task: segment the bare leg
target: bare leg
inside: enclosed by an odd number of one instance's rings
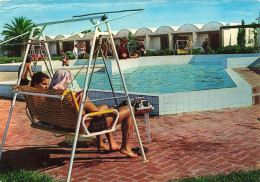
[[[129,106],[125,106],[121,108],[120,109],[120,120],[122,123],[121,122],[122,138],[122,143],[121,147],[120,152],[132,158],[137,157],[137,154],[136,154],[131,151],[130,144],[130,140],[133,127],[133,119],[130,111]]]
[[[120,146],[118,145],[114,139],[114,138],[112,133],[107,133],[106,136],[109,141],[109,145],[110,151],[119,151],[120,150]]]
[[[112,133],[107,133],[106,136],[109,142],[109,148],[108,146],[104,144],[103,140],[102,135],[97,136],[98,148],[98,150],[104,150],[117,151],[121,148],[120,147],[116,142],[114,138]],[[99,106],[98,107],[99,111],[109,110],[107,109],[109,109],[107,105],[101,105]],[[107,117],[106,119],[108,122],[108,126],[110,125],[113,120],[113,118],[111,117]]]
[[[109,151],[109,146],[108,146],[104,144],[102,135],[98,135],[97,137],[96,135],[97,141],[97,149],[100,151]]]

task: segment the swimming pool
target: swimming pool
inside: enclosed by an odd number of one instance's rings
[[[123,71],[128,88],[130,98],[134,98],[140,96],[144,97],[154,106],[154,110],[149,114],[156,115],[163,115],[197,111],[203,111],[207,110],[229,108],[249,106],[252,105],[252,89],[250,85],[231,68],[245,67],[259,62],[260,54],[240,55],[231,55],[186,55],[164,56],[150,56],[140,57],[136,59],[119,60],[121,70]],[[93,79],[96,79],[95,84],[99,83],[101,86],[92,84],[92,88],[98,88],[89,90],[89,97],[94,100],[96,105],[104,104],[111,106],[115,104],[113,99],[102,100],[105,98],[111,98],[113,95],[109,86],[105,87],[106,90],[102,90],[99,87],[109,83],[101,79],[105,77],[105,72],[98,72]],[[160,91],[166,87],[161,80],[163,75],[167,81],[172,82],[173,85],[177,85],[177,90],[171,89],[170,93],[144,93],[144,88],[152,88],[155,90],[152,86],[156,86]],[[10,97],[14,97],[11,91],[18,79],[0,82],[0,96]],[[109,60],[107,64],[109,72],[115,80],[119,79],[117,63],[113,60]],[[70,60],[71,66],[68,67],[74,75],[78,73],[78,70],[82,68],[82,65],[86,63],[86,60]],[[20,63],[13,63],[9,65],[1,65],[0,69],[17,72]],[[155,67],[162,66],[157,76],[151,76],[149,72]],[[115,95],[120,97],[118,103],[125,99],[125,93],[122,91],[115,91]],[[133,80],[132,85],[142,88],[139,91],[132,91],[128,79]],[[44,62],[39,62],[39,69],[36,71],[47,71]],[[56,70],[62,68],[59,61],[53,61],[53,65]],[[192,86],[188,92],[183,90],[187,85]],[[86,75],[86,67],[80,72],[84,72],[79,77]],[[115,87],[122,81],[113,81]],[[161,70],[166,70],[171,67],[165,74],[161,74]],[[123,90],[120,83],[116,90]],[[151,86],[144,86],[144,82],[149,83]],[[99,65],[99,70],[102,66],[102,60]],[[83,85],[84,77],[79,84]],[[196,79],[200,79],[200,82],[195,82]],[[149,75],[146,79],[142,76]],[[222,78],[217,74],[223,74]],[[194,65],[196,70],[192,70]],[[103,76],[98,77],[99,73]],[[169,73],[173,74],[171,78]],[[185,74],[181,77],[177,77],[183,74]],[[159,81],[155,83],[151,81]],[[203,90],[197,90],[200,89],[206,88]],[[213,73],[216,68],[217,70]],[[207,81],[214,80],[211,82]],[[188,71],[184,69],[185,67]]]
[[[229,88],[236,87],[236,85],[229,76],[223,68],[222,64],[214,63],[192,63],[188,64],[147,66],[143,66],[126,70],[124,70],[124,75],[128,91],[132,92],[149,93],[158,93],[158,94],[183,92],[204,90],[224,88]],[[90,88],[93,89],[110,90],[110,85],[107,76],[105,72],[96,72],[93,76]],[[117,74],[110,75],[112,82],[114,90],[119,91],[123,91],[123,86],[121,83],[120,76],[121,75]],[[85,74],[79,74],[76,79],[80,87],[83,88],[84,84]]]

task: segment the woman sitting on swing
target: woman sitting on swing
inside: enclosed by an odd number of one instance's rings
[[[106,135],[108,139],[109,143],[109,147],[104,144],[101,136],[97,136],[98,142],[98,150],[105,150],[116,151],[120,150],[120,152],[130,157],[137,157],[137,155],[131,151],[130,144],[130,139],[133,128],[133,119],[130,111],[129,106],[124,106],[119,108],[119,117],[118,124],[121,124],[122,138],[122,143],[121,148],[115,141],[112,133],[107,133]],[[60,89],[65,90],[68,86],[72,80],[72,75],[70,71],[66,69],[61,69],[56,71],[50,84],[49,89]],[[93,117],[89,124],[88,129],[90,132],[94,132],[101,131],[108,128],[112,124],[114,120],[114,114],[108,114],[101,116]],[[93,112],[97,112],[107,110],[110,108],[104,104],[99,106],[95,106],[92,102],[85,102],[85,113]],[[82,94],[76,94],[78,103],[81,103]],[[88,97],[86,100],[87,101],[91,100]],[[134,112],[134,107],[133,110]]]

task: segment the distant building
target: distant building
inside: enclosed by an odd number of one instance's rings
[[[210,43],[212,48],[215,49],[229,45],[237,45],[237,37],[238,29],[228,29],[220,30],[220,27],[224,26],[239,25],[238,23],[224,23],[213,21],[204,25],[192,24],[185,24],[179,27],[173,26],[162,26],[158,28],[148,28],[144,27],[139,29],[123,29],[119,31],[112,31],[115,41],[116,45],[120,40],[120,38],[126,37],[130,32],[134,36],[143,41],[147,50],[154,50],[175,49],[177,40],[190,40],[192,43],[192,48],[202,48],[202,44],[206,37],[209,38]],[[79,44],[82,43],[86,45],[88,52],[90,49],[90,44],[93,39],[94,34],[91,32],[89,33],[76,35],[67,39],[60,41],[62,39],[68,37],[68,35],[46,36],[46,39],[53,42],[50,43],[50,51],[52,55],[60,54],[59,53],[62,48],[66,51],[71,51],[75,44]],[[249,28],[246,35],[247,46],[249,46],[250,34]]]
[[[211,44],[211,48],[216,49],[229,45],[237,45],[237,36],[238,30],[237,28],[229,29],[220,29],[220,27],[227,26],[236,25],[240,25],[237,23],[225,23],[213,21],[204,25],[192,24],[185,24],[179,27],[175,26],[162,26],[158,28],[148,28],[144,27],[137,29],[124,29],[117,31],[112,32],[116,44],[120,43],[120,38],[124,38],[130,33],[135,36],[140,40],[144,41],[144,44],[147,50],[157,50],[172,49],[176,49],[176,43],[182,40],[189,40],[192,44],[192,48],[202,48],[202,44],[206,37],[208,38]],[[90,33],[76,35],[67,39],[66,39],[69,35],[46,36],[47,41],[49,41],[49,47],[51,55],[60,55],[60,50],[68,51],[72,51],[74,46],[74,45],[82,43],[86,45],[87,52],[89,52],[90,48],[91,41],[93,40],[94,32],[88,32]],[[251,33],[251,29],[248,28],[246,32],[246,39],[247,43],[246,46],[250,46],[250,40],[252,37]],[[1,56],[1,50],[0,53]]]

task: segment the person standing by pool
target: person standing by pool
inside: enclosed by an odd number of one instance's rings
[[[144,56],[145,54],[145,48],[144,43],[145,42],[141,41],[138,47],[139,48],[137,48],[140,53],[140,56]]]
[[[209,38],[205,38],[205,40],[202,45],[202,46],[204,50],[205,54],[208,54],[210,49],[210,43],[208,39]]]
[[[27,57],[26,62],[24,66],[23,72],[21,78],[20,85],[29,85],[30,81],[31,80],[28,80],[27,76],[29,72],[31,79],[33,75],[33,74],[32,70],[31,65],[32,58],[31,57]],[[21,70],[22,65],[20,65],[18,72],[18,78]]]
[[[78,48],[77,44],[76,44],[73,49],[73,54],[76,60],[78,59]]]
[[[65,52],[64,51],[63,49],[61,52],[61,55],[62,57],[60,61],[62,61],[62,66],[66,66],[64,65],[69,66],[69,59],[67,57]]]
[[[85,59],[86,51],[86,47],[82,42],[81,45],[81,54],[83,59]]]
[[[105,59],[107,59],[108,47],[107,43],[104,41],[102,47],[102,49],[104,52]]]

